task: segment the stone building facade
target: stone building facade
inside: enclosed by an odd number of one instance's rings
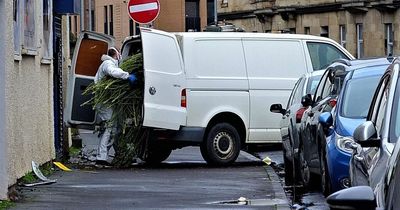
[[[342,45],[356,57],[366,57],[383,56],[391,54],[400,55],[400,0],[394,0],[298,0],[294,1],[290,0],[218,0],[217,6],[218,10],[218,19],[233,23],[249,32],[283,32],[292,33],[307,34],[330,37]]]
[[[55,158],[54,135],[53,83],[52,30],[52,0],[41,1],[27,0],[0,0],[0,13],[4,16],[0,21],[0,144],[0,199],[7,199],[8,187],[16,183],[17,179],[23,176],[32,169],[31,164],[32,159],[40,165]]]

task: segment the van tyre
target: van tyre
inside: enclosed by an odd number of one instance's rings
[[[201,153],[203,157],[206,162],[212,165],[225,166],[230,164],[234,162],[237,158],[240,152],[241,145],[240,144],[240,137],[238,132],[235,127],[228,123],[218,123],[212,127],[208,133],[207,137],[201,145]]]

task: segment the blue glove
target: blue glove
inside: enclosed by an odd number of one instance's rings
[[[136,77],[133,73],[129,75],[128,79],[127,79],[130,86],[130,87],[134,88],[132,87],[136,87],[135,86],[137,82],[136,83],[137,79]]]

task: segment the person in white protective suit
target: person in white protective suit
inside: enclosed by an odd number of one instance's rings
[[[128,81],[130,85],[134,85],[136,78],[134,74],[130,74],[124,71],[118,67],[119,60],[122,58],[119,52],[116,48],[112,47],[108,51],[107,55],[102,55],[101,60],[103,61],[98,70],[95,76],[94,81],[96,83],[106,76],[108,76],[125,80],[129,80]],[[108,121],[111,119],[113,113],[112,109],[103,107],[99,104],[96,108],[97,112],[97,117],[102,121],[102,125],[105,125],[104,131],[100,133],[100,140],[97,153],[96,160],[96,165],[110,165],[107,161],[109,149],[112,144],[111,137],[112,133],[116,131],[115,125],[110,125]]]

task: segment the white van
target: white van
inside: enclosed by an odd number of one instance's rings
[[[151,160],[160,162],[166,159],[173,149],[189,146],[200,146],[201,153],[206,161],[212,164],[225,165],[235,161],[241,149],[253,144],[280,143],[281,139],[279,123],[281,117],[271,113],[268,109],[272,103],[286,104],[289,94],[297,79],[304,73],[323,69],[334,60],[341,58],[354,59],[352,55],[331,39],[306,35],[281,34],[212,32],[170,33],[152,29],[142,28],[140,36],[126,38],[122,48],[122,56],[126,57],[137,50],[143,51],[145,85],[143,126],[154,128],[154,143],[148,156]],[[73,69],[70,75],[65,116],[66,125],[80,127],[95,123],[95,114],[90,106],[79,106],[89,99],[82,95],[83,90],[91,83],[99,65],[101,56],[114,41],[111,37],[91,32],[83,32],[78,40],[72,64]]]

